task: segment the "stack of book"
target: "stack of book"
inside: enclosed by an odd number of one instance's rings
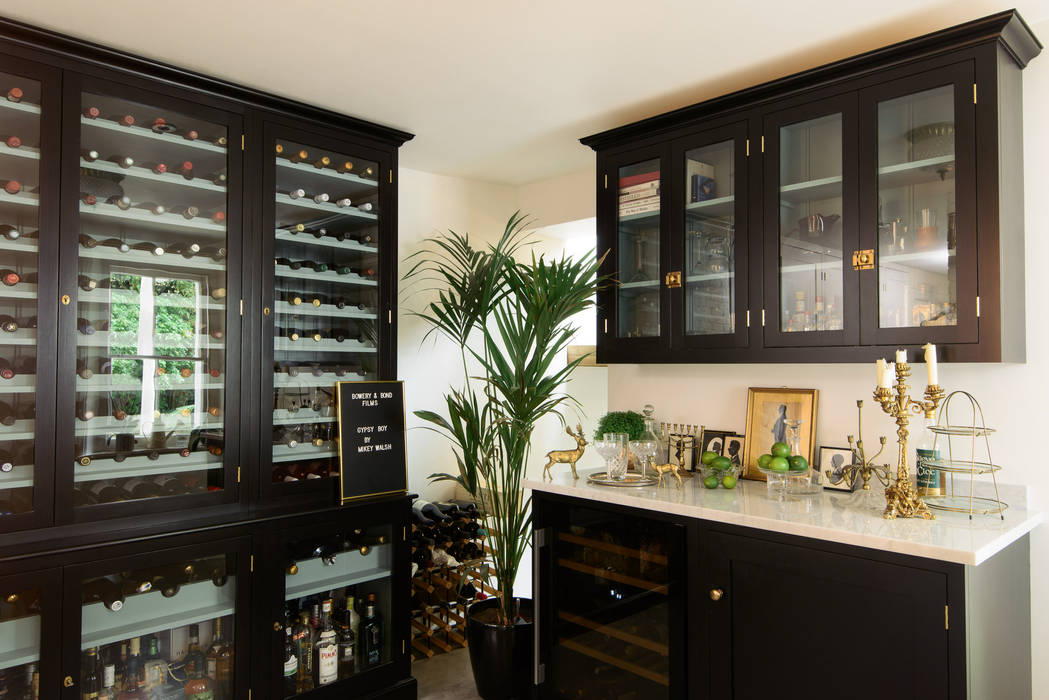
[[[713,199],[716,194],[713,166],[697,160],[687,159],[687,174],[690,193],[690,202],[694,203]]]
[[[622,217],[658,211],[660,207],[660,176],[659,171],[653,171],[619,178],[619,216]]]

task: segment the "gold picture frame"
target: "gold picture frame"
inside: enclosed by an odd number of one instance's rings
[[[765,481],[766,477],[757,467],[758,457],[768,451],[778,435],[782,435],[782,419],[802,419],[800,452],[812,465],[815,448],[815,437],[818,412],[818,389],[768,388],[758,388],[750,387],[748,393],[744,469],[743,478]]]

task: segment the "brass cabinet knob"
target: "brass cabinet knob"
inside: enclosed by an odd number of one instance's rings
[[[723,590],[716,588],[710,590],[709,593],[710,599],[713,601],[719,601],[723,596]]]
[[[67,675],[63,680],[63,687],[69,688],[73,687],[74,683],[73,678]]]
[[[275,632],[277,632],[281,631],[282,627],[283,627],[280,621],[275,621],[273,624],[273,628]]]

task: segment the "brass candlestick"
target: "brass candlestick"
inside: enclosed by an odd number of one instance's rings
[[[882,485],[887,487],[890,481],[891,469],[888,464],[878,465],[874,463],[884,450],[886,443],[886,439],[883,435],[879,439],[881,447],[876,454],[869,458],[866,457],[862,435],[862,414],[863,400],[857,400],[858,414],[858,438],[851,435],[847,437],[853,457],[852,464],[843,468],[843,479],[851,492],[854,487],[857,478],[862,478],[862,490],[869,491],[871,476],[875,476]],[[826,470],[825,474],[829,480],[833,474],[833,470]]]
[[[905,362],[895,362],[896,380],[894,389],[879,387],[874,391],[874,399],[880,404],[884,411],[896,420],[899,450],[899,460],[895,483],[886,488],[886,508],[883,514],[884,519],[894,519],[898,517],[919,517],[932,520],[934,517],[911,483],[909,475],[907,445],[909,416],[911,412],[917,414],[924,413],[927,418],[933,417],[937,407],[944,396],[944,390],[939,385],[931,385],[926,388],[924,401],[913,400],[909,395],[909,387],[906,381],[910,374],[910,366]]]

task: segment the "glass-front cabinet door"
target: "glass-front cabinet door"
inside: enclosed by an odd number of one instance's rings
[[[683,187],[674,194],[683,207],[683,228],[673,238],[682,240],[671,253],[673,270],[681,272],[681,279],[672,281],[671,308],[676,322],[672,330],[674,345],[686,348],[741,346],[747,343],[747,187],[746,168],[748,148],[745,123],[707,132],[680,140],[674,149],[675,167],[683,168],[675,175]]]
[[[800,346],[852,344],[857,340],[859,324],[855,274],[851,266],[851,253],[857,240],[856,221],[856,166],[854,157],[856,140],[855,96],[823,100],[817,105],[787,110],[765,118],[765,306],[762,319],[767,346]]]
[[[51,464],[53,434],[52,411],[46,408],[54,395],[54,342],[55,304],[53,298],[42,299],[38,291],[53,287],[58,270],[40,251],[53,251],[56,246],[58,177],[41,164],[58,157],[58,76],[5,57],[0,74],[0,204],[0,332],[0,532],[51,522],[52,470],[36,466]]]
[[[57,687],[55,673],[59,655],[54,652],[56,640],[53,636],[59,616],[57,608],[60,600],[58,588],[59,573],[56,569],[26,574],[0,577],[0,698],[35,700],[53,695],[49,692],[41,692],[41,678],[52,687]]]
[[[976,267],[973,74],[971,63],[892,82],[862,93],[861,110],[867,126],[865,138],[876,139],[875,161],[862,163],[864,184],[869,177],[875,187],[864,190],[862,216],[865,248],[873,253],[874,269],[862,271],[864,344],[894,344],[932,342],[974,342],[978,339],[976,329]]]
[[[264,416],[264,448],[271,456],[271,467],[262,477],[264,491],[301,493],[319,489],[330,495],[339,468],[334,383],[383,377],[384,336],[389,323],[380,292],[380,241],[384,216],[379,195],[388,170],[378,155],[342,144],[298,135],[266,132],[269,146],[269,225],[264,231],[272,258],[273,279],[266,305],[272,324],[265,335],[272,340],[272,364],[265,369],[268,407]],[[271,415],[271,430],[265,429]]]
[[[167,508],[229,500],[235,496],[237,445],[224,439],[237,416],[240,296],[232,273],[239,263],[239,193],[240,129],[230,115],[117,86],[76,83],[66,91],[66,102],[76,106],[75,127],[78,149],[69,151],[66,192],[79,194],[70,220],[76,222],[75,255],[63,276],[71,298],[63,301],[64,322],[60,325],[64,381],[58,421],[71,440],[60,441],[60,469],[71,464],[71,504],[75,520],[158,508],[154,503],[165,499]]]
[[[160,551],[134,557],[96,562],[66,570],[66,603],[75,615],[66,624],[68,630],[79,623],[79,633],[64,643],[66,688],[63,697],[73,698],[174,700],[184,698],[227,700],[247,696],[246,690],[237,693],[238,684],[245,686],[244,655],[239,654],[248,621],[238,606],[248,588],[248,544],[246,538]]]

